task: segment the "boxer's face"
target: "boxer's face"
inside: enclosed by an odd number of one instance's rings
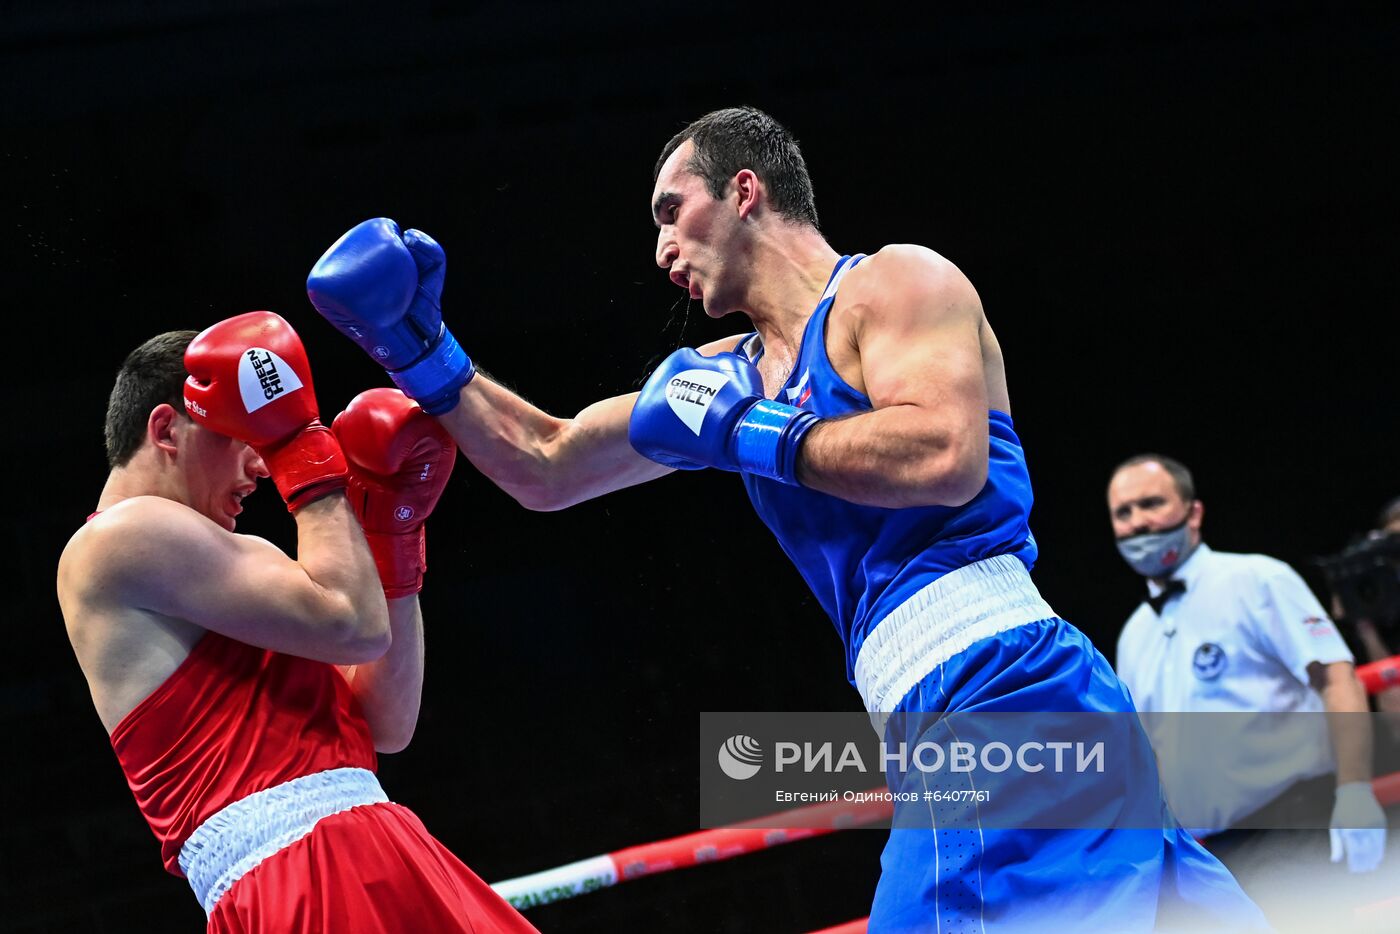
[[[248,445],[200,426],[187,417],[181,416],[181,453],[183,458],[187,505],[209,518],[229,531],[234,531],[237,516],[242,512],[242,500],[255,490],[257,479],[268,476],[266,465],[258,454]]]
[[[674,151],[662,167],[652,194],[653,219],[659,229],[656,257],[657,266],[668,270],[672,281],[702,303],[707,315],[718,318],[738,309],[742,292],[732,248],[739,220],[734,198],[714,199],[703,179],[686,168],[695,147],[689,139]]]
[[[1194,541],[1198,538],[1203,509],[1198,500],[1188,503],[1183,500],[1170,474],[1158,463],[1148,462],[1123,468],[1113,476],[1108,489],[1108,505],[1115,538],[1124,538],[1134,535],[1171,529],[1186,520]]]

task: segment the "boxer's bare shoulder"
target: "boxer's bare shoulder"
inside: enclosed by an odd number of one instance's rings
[[[71,643],[101,720],[109,734],[126,715],[176,669],[206,630],[194,623],[149,609],[143,596],[152,586],[152,577],[190,573],[181,558],[182,536],[169,533],[204,523],[212,533],[228,534],[186,506],[153,495],[126,499],[93,519],[73,535],[59,560],[57,594]]]

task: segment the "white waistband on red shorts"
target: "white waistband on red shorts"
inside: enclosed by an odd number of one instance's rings
[[[942,576],[909,597],[872,629],[859,650],[854,670],[856,685],[870,714],[889,713],[927,673],[976,642],[1024,624],[1054,617],[1055,613],[1039,594],[1024,564],[1014,556],[1004,555],[978,561]]]
[[[239,879],[266,858],[309,834],[318,820],[357,806],[389,801],[375,775],[366,769],[345,767],[327,770],[293,779],[255,793],[231,803],[206,819],[185,841],[177,860],[207,915],[211,913],[219,899]]]

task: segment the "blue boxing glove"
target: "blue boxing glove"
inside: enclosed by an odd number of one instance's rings
[[[764,398],[760,374],[749,361],[731,352],[708,357],[685,347],[671,354],[649,378],[634,406],[629,423],[629,442],[640,454],[666,466],[691,469],[707,466],[761,475],[796,486],[797,453],[806,434],[821,418],[797,408]]]
[[[307,279],[307,295],[320,314],[355,342],[386,369],[396,385],[430,414],[437,415],[451,410],[457,404],[459,391],[475,374],[473,363],[442,322],[440,299],[445,273],[445,255],[440,245],[423,232],[410,229],[401,234],[397,223],[387,218],[373,218],[354,227],[337,240],[316,263]]]

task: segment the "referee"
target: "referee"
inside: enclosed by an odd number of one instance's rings
[[[1281,883],[1283,863],[1299,864],[1315,877],[1329,842],[1332,862],[1344,861],[1351,873],[1370,873],[1379,867],[1386,847],[1385,816],[1371,789],[1371,736],[1366,693],[1355,676],[1353,655],[1311,590],[1287,564],[1265,555],[1215,552],[1200,540],[1204,509],[1188,469],[1173,458],[1144,453],[1124,461],[1113,472],[1108,489],[1110,517],[1120,555],[1147,582],[1148,598],[1131,614],[1119,638],[1116,663],[1119,676],[1129,687],[1161,765],[1164,785],[1178,817],[1222,860],[1267,912],[1269,882]],[[1281,827],[1331,827],[1327,844],[1320,832],[1279,831]]]

